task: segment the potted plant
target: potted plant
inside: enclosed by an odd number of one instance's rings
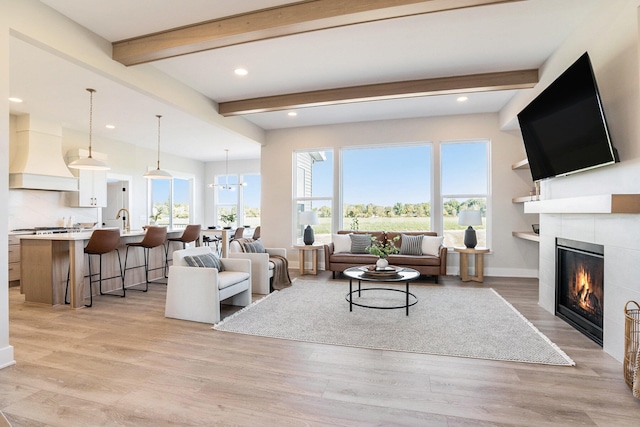
[[[230,213],[228,214],[224,214],[220,215],[220,221],[226,224],[225,229],[231,229],[231,225],[236,219],[236,214],[234,213]]]
[[[380,257],[376,263],[376,267],[380,269],[386,268],[388,266],[388,262],[387,257],[392,254],[395,254],[399,252],[399,248],[394,243],[399,240],[399,236],[397,236],[383,244],[378,242],[375,236],[371,238],[371,245],[366,248],[370,254]]]
[[[156,207],[153,207],[152,214],[149,218],[150,218],[150,225],[156,225],[164,213],[164,205],[160,205]]]

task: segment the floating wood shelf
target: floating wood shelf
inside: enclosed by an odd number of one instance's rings
[[[511,236],[516,237],[522,239],[538,242],[540,241],[540,239],[539,235],[532,232],[523,232],[513,231]]]
[[[520,196],[522,197],[518,197],[512,198],[512,203],[521,203],[530,202],[532,198],[531,196]]]
[[[528,159],[524,159],[515,163],[511,165],[512,170],[523,169],[529,169],[529,164]]]
[[[607,194],[605,195],[586,196],[569,198],[544,200],[529,202],[525,202],[524,208],[524,212],[529,214],[552,213],[581,214],[640,214],[640,194]]]

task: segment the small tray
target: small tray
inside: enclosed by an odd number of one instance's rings
[[[389,266],[383,269],[379,269],[374,265],[361,267],[363,271],[362,277],[382,279],[383,278],[396,278],[400,277],[399,272],[403,270],[403,267]]]

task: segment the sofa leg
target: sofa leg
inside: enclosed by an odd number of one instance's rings
[[[436,275],[434,277],[434,283],[436,284],[440,283],[437,281],[439,281],[439,277],[440,276]]]
[[[332,279],[335,279],[335,271],[332,271]]]

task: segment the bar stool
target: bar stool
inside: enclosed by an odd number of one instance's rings
[[[173,260],[168,258],[169,249],[172,242],[182,242],[182,249],[185,249],[187,243],[196,242],[196,246],[199,246],[199,242],[201,230],[201,225],[197,225],[187,225],[181,237],[171,238],[167,238],[167,243],[165,249],[165,257],[167,265],[170,260]],[[164,275],[167,277],[167,274]]]
[[[127,243],[127,248],[125,258],[125,265],[123,277],[123,281],[126,277],[126,271],[132,269],[144,267],[145,269],[145,289],[128,288],[131,290],[146,292],[148,291],[149,277],[149,271],[160,269],[166,270],[166,250],[164,246],[167,234],[167,227],[161,227],[151,226],[146,229],[145,236],[141,242]],[[149,260],[150,250],[159,246],[163,247],[162,253],[165,254],[165,260],[162,267],[160,267],[149,269]],[[139,247],[143,248],[144,264],[127,268],[127,265],[129,249]]]
[[[118,247],[120,243],[120,229],[95,229],[92,233],[88,243],[83,252],[88,255],[88,262],[89,274],[83,277],[89,277],[90,281],[90,303],[85,307],[91,307],[93,291],[94,276],[99,276],[98,282],[100,295],[107,295],[125,297],[124,277],[122,267],[120,255]],[[119,263],[119,275],[103,278],[102,275],[102,255],[109,253],[116,251]],[[102,281],[120,277],[122,284],[122,295],[102,291]],[[93,254],[99,256],[99,273],[92,273],[91,260]],[[65,304],[69,303],[67,300],[69,287],[70,275],[70,270],[68,270],[67,283],[65,293]]]

